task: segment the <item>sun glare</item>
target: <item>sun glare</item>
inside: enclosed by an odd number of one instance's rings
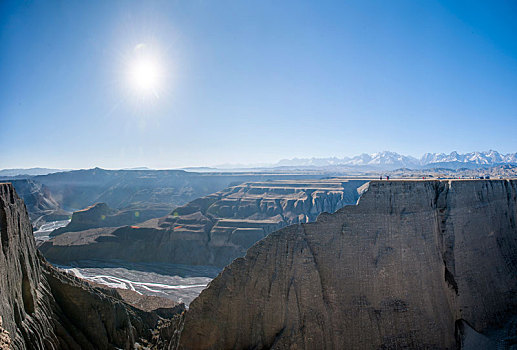
[[[149,58],[140,58],[133,63],[131,68],[130,77],[132,86],[138,90],[145,92],[151,92],[157,89],[159,82],[159,68],[156,62]]]
[[[158,93],[162,84],[163,72],[162,68],[158,59],[149,52],[148,53],[144,44],[139,44],[134,49],[134,56],[132,60],[130,60],[128,67],[128,82],[134,93],[141,97],[150,96],[158,97]]]

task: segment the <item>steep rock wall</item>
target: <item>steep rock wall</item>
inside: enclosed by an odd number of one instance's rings
[[[11,184],[0,184],[0,317],[2,321],[2,342],[9,342],[12,349],[112,349],[117,348],[132,349],[139,340],[151,339],[152,335],[150,330],[157,325],[159,318],[155,313],[148,313],[129,306],[123,302],[117,293],[95,288],[80,280],[57,270],[50,265],[37,253],[29,219],[24,203],[16,194]]]
[[[236,259],[192,303],[172,342],[170,348],[189,349],[267,349],[453,349],[469,343],[494,345],[486,336],[517,314],[517,181],[373,181],[356,206],[347,206],[333,214],[322,214],[315,223],[293,225],[273,233],[250,248],[244,258]]]

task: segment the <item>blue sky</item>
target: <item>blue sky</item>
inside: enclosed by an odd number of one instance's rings
[[[344,156],[388,150],[415,156],[428,152],[464,152],[493,149],[504,153],[517,152],[517,2],[511,1],[222,1],[1,1],[0,12],[0,168],[31,167],[86,168],[96,166],[111,168],[144,166],[162,168],[237,163],[273,162],[282,158]],[[140,43],[160,63],[160,85],[152,96],[140,96],[127,81],[128,68]]]

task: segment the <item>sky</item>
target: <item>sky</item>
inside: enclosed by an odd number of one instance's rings
[[[467,152],[493,149],[503,153],[517,152],[517,1],[212,1],[0,1],[0,168],[50,167],[67,169],[96,167],[111,168],[141,167],[164,168],[226,164],[272,163],[284,158],[341,157],[387,150],[418,157],[427,152]]]

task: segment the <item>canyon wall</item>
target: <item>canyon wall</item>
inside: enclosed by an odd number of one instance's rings
[[[170,344],[170,349],[267,349],[420,349],[495,348],[493,336],[517,315],[517,181],[448,181],[372,181],[356,206],[347,206],[332,214],[321,214],[315,223],[292,225],[271,234],[251,247],[244,258],[235,259],[192,303]],[[510,327],[510,337],[517,337],[516,329]]]
[[[157,325],[160,318],[155,313],[142,311],[124,303],[116,292],[93,287],[89,284],[55,269],[44,260],[36,250],[32,229],[24,203],[16,194],[12,185],[3,183],[0,187],[0,260],[0,343],[3,347],[8,342],[13,349],[112,349],[116,348],[129,349],[134,348],[136,343],[152,338],[151,330]]]

